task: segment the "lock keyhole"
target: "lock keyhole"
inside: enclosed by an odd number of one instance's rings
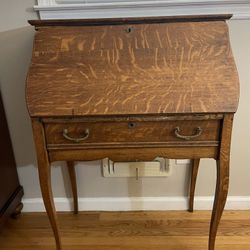
[[[126,30],[127,33],[131,33],[132,32],[132,28],[130,27],[129,26]]]
[[[128,124],[128,128],[131,128],[129,129],[134,128],[136,127],[136,123],[134,122],[129,122]]]

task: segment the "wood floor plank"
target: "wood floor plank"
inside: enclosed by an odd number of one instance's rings
[[[197,211],[192,214],[185,212],[168,212],[152,212],[86,212],[75,215],[68,213],[59,213],[59,219],[63,245],[65,250],[147,250],[207,250],[208,231],[211,212],[207,211]],[[50,250],[55,249],[53,234],[47,217],[45,213],[23,213],[20,219],[8,221],[5,227],[0,233],[0,250]],[[216,250],[227,250],[232,248],[235,250],[250,250],[250,211],[225,211],[219,228],[216,246]]]

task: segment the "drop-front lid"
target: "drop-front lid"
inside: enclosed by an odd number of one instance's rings
[[[238,106],[239,88],[238,77],[230,45],[227,25],[225,21],[229,16],[202,16],[200,17],[176,17],[86,20],[31,21],[36,27],[32,60],[27,79],[26,94],[27,105],[31,117],[49,116],[120,115],[175,114],[206,113],[228,113],[235,112]]]

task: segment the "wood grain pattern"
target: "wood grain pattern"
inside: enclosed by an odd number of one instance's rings
[[[37,119],[32,119],[32,125],[37,155],[38,167],[39,178],[40,182],[40,186],[45,207],[53,230],[56,243],[56,248],[57,250],[61,250],[62,249],[61,240],[59,232],[57,217],[54,203],[51,182],[51,166],[48,158],[48,154],[46,148],[44,133],[43,127],[41,122]]]
[[[78,214],[78,201],[77,184],[75,168],[75,165],[73,161],[67,161],[67,167],[70,179],[71,186],[72,190],[74,206],[74,213],[77,214]]]
[[[207,229],[211,215],[211,211],[197,211],[193,214],[179,211],[169,212],[158,211],[154,212],[145,211],[143,212],[82,212],[76,216],[69,213],[59,213],[59,218],[61,226],[62,239],[64,244],[64,250],[140,250],[207,250]],[[54,250],[54,240],[47,217],[45,213],[23,213],[21,217],[18,221],[9,221],[5,229],[0,232],[0,250]],[[250,250],[250,211],[225,211],[223,215],[216,242],[216,250],[226,250],[230,249],[239,250]]]
[[[185,146],[172,145],[161,147],[161,145],[155,145],[155,147],[145,147],[143,144],[141,147],[137,146],[129,147],[130,146],[125,147],[125,146],[118,148],[107,147],[107,148],[102,147],[98,149],[96,146],[88,149],[81,149],[65,147],[66,148],[49,149],[49,157],[51,162],[56,161],[84,161],[99,160],[107,157],[114,161],[150,161],[158,157],[163,157],[173,159],[181,159],[204,158],[212,158],[216,159],[218,155],[218,146],[192,146],[188,147],[187,145]]]
[[[238,78],[229,42],[227,24],[223,21],[214,21],[210,22],[191,22],[111,25],[105,26],[40,27],[35,36],[34,47],[32,61],[27,80],[26,94],[28,109],[31,116],[72,116],[95,115],[169,114],[235,112],[237,108],[239,95]]]
[[[109,116],[105,115],[101,116],[83,116],[79,117],[65,116],[57,118],[49,117],[44,117],[40,118],[43,123],[63,123],[68,124],[82,122],[130,122],[128,121],[137,122],[141,122],[152,121],[156,122],[171,121],[182,121],[184,122],[190,120],[197,120],[195,121],[204,120],[221,120],[224,118],[224,114],[220,113],[214,114],[206,114],[192,113],[194,114],[184,115],[165,115],[161,114],[151,115],[123,115]]]
[[[64,144],[75,144],[79,145],[96,143],[100,144],[115,143],[135,143],[133,144],[152,142],[177,142],[190,143],[192,142],[197,143],[197,141],[215,142],[219,142],[219,137],[221,120],[200,121],[194,120],[184,121],[186,122],[180,121],[156,122],[102,122],[96,122],[66,123],[68,122],[60,123],[51,123],[45,124],[45,129],[46,141],[49,146]],[[196,130],[199,126],[202,130],[201,135],[188,141],[176,137],[174,131],[176,127],[180,127],[180,133],[184,135],[191,135],[196,134]],[[73,138],[81,138],[87,129],[89,131],[89,135],[87,139],[80,142],[75,143],[63,137],[63,130],[68,129],[68,134]]]
[[[230,46],[225,16],[215,16],[191,19],[191,17],[130,19],[87,21],[64,21],[33,22],[38,28],[35,36],[32,62],[27,79],[26,96],[27,104],[30,115],[33,119],[33,129],[38,158],[40,183],[44,201],[54,233],[58,250],[62,250],[53,200],[50,179],[50,162],[55,161],[99,160],[107,157],[114,161],[147,161],[159,157],[178,159],[189,159],[212,158],[217,159],[217,183],[216,194],[211,221],[209,243],[209,250],[214,250],[216,234],[226,199],[228,188],[229,157],[233,114],[237,110],[239,94],[239,82]],[[184,141],[182,135],[191,136],[198,125],[205,131],[192,141]],[[69,137],[84,137],[85,143],[75,143]],[[73,188],[76,188],[75,173],[70,171]],[[179,134],[172,132],[176,126],[180,128]],[[62,136],[63,129],[68,129],[66,136]],[[128,128],[130,122],[134,122],[135,126]],[[174,223],[176,229],[182,225]],[[76,191],[74,197],[76,207]],[[119,227],[119,221],[114,224]],[[78,229],[76,233],[82,234]],[[86,132],[88,127],[90,133]]]
[[[210,227],[209,242],[209,250],[215,250],[215,242],[218,226],[223,212],[227,197],[228,192],[229,180],[229,172],[230,154],[231,138],[233,122],[233,115],[225,115],[221,136],[221,143],[219,157],[217,161],[217,181],[216,188],[215,197],[212,215]]]

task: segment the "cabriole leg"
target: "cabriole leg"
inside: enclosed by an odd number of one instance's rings
[[[76,175],[75,170],[75,166],[73,161],[68,161],[67,164],[68,171],[70,178],[71,186],[73,195],[74,205],[74,213],[77,214],[78,214],[78,199],[77,188]]]
[[[228,192],[229,178],[229,162],[217,161],[217,178],[216,191],[213,209],[210,227],[209,244],[209,250],[214,250],[215,248],[215,242],[218,226],[223,212],[227,197]]]
[[[40,186],[45,207],[53,230],[56,243],[56,249],[58,250],[62,250],[61,240],[60,238],[57,218],[53,197],[51,183],[51,166],[48,158],[48,154],[46,149],[45,138],[42,123],[38,120],[33,118],[32,122],[34,138],[36,147],[38,164],[38,170],[39,174]]]
[[[189,212],[193,212],[194,202],[194,198],[196,183],[199,167],[200,159],[195,159],[192,161],[191,172],[191,180],[190,187],[189,204]]]
[[[227,197],[228,192],[229,180],[229,172],[230,152],[231,136],[233,120],[233,114],[228,114],[224,116],[222,128],[221,140],[219,152],[219,156],[217,160],[217,179],[215,197],[212,214],[210,226],[209,245],[209,250],[215,250],[215,242],[217,231],[221,217],[223,212]]]

